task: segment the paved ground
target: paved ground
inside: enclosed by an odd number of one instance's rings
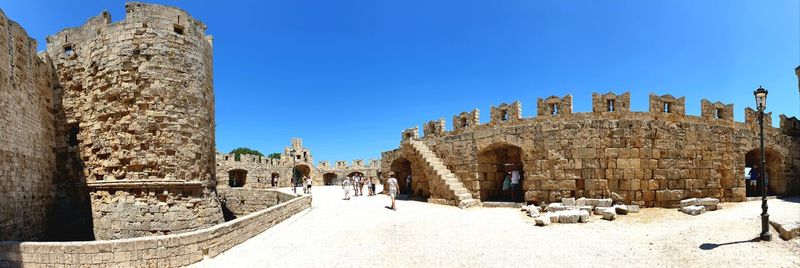
[[[671,209],[643,209],[641,213],[622,216],[612,222],[601,220],[595,215],[592,222],[584,224],[558,224],[545,227],[534,226],[532,220],[517,209],[503,208],[477,208],[467,210],[415,201],[398,201],[398,211],[386,210],[389,200],[387,196],[358,197],[345,201],[340,187],[315,187],[312,209],[303,212],[214,258],[198,263],[196,267],[510,267],[563,267],[578,266],[605,267],[739,267],[749,266],[766,267],[800,267],[800,239],[782,241],[772,229],[775,239],[771,242],[751,241],[760,231],[760,202],[725,203],[725,209],[692,217]],[[770,210],[775,217],[800,217],[800,197],[788,200],[770,200]]]

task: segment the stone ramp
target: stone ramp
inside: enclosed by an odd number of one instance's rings
[[[409,146],[415,157],[418,157],[424,165],[426,174],[429,181],[431,192],[431,197],[427,202],[442,204],[455,205],[461,208],[465,208],[479,206],[480,202],[472,198],[472,194],[464,186],[460,181],[427,146],[423,142],[411,140],[403,144],[403,146]]]

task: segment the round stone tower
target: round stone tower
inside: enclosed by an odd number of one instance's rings
[[[90,197],[95,239],[112,239],[185,232],[213,225],[223,221],[222,211],[215,194],[214,105],[212,81],[212,46],[210,36],[205,35],[206,26],[182,10],[166,6],[138,3],[126,3],[126,20],[112,23],[107,11],[87,21],[82,27],[66,29],[47,38],[47,54],[52,59],[60,85],[60,107],[56,106],[58,127],[67,148],[59,149],[59,159],[74,159],[73,169],[81,171],[69,179],[87,187]]]

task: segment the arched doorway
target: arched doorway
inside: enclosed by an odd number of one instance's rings
[[[293,181],[296,183],[300,183],[300,181],[304,176],[306,177],[310,177],[311,168],[308,165],[304,164],[299,164],[294,166],[293,171]]]
[[[786,185],[784,179],[784,173],[783,160],[779,152],[771,148],[766,147],[764,152],[765,156],[767,181],[767,195],[782,194],[786,193]],[[745,178],[749,178],[749,170],[755,166],[761,166],[761,150],[759,148],[748,151],[745,155],[745,170],[743,170]],[[751,187],[748,180],[745,183],[747,196],[761,196],[761,180],[758,180],[755,187]]]
[[[478,153],[478,166],[480,185],[480,189],[479,193],[481,201],[489,201],[522,202],[524,199],[524,191],[522,188],[524,177],[523,153],[520,147],[506,144],[499,144],[488,147]],[[503,190],[503,183],[505,176],[510,172],[512,177],[518,176],[519,180],[516,189]]]
[[[412,175],[412,170],[410,161],[405,158],[401,157],[393,161],[390,167],[391,171],[394,172],[396,178],[400,187],[400,193],[405,194],[413,195],[415,193],[420,196],[423,195],[422,190],[423,189],[415,190],[419,188],[414,186],[418,185],[418,177],[416,181]],[[407,183],[409,176],[411,176],[411,181],[412,185],[409,187]]]
[[[270,182],[272,187],[276,187],[278,186],[278,182],[280,178],[280,174],[276,172],[272,172],[274,173],[271,173],[271,180]]]
[[[229,170],[229,187],[243,187],[246,182],[247,172],[246,170],[239,169]]]
[[[338,184],[337,175],[334,173],[324,173],[323,176],[324,185],[334,185]]]

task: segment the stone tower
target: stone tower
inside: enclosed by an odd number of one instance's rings
[[[215,186],[214,103],[212,81],[212,50],[211,37],[205,35],[206,26],[182,10],[165,6],[128,2],[126,6],[126,19],[112,24],[108,11],[90,19],[81,27],[66,29],[47,38],[47,53],[53,63],[60,88],[55,91],[60,103],[56,117],[57,149],[60,161],[67,163],[59,167],[63,174],[70,174],[69,168],[78,171],[58,179],[85,185],[90,197],[93,233],[96,239],[113,239],[185,232],[214,225],[223,221],[221,208],[216,198]]]

